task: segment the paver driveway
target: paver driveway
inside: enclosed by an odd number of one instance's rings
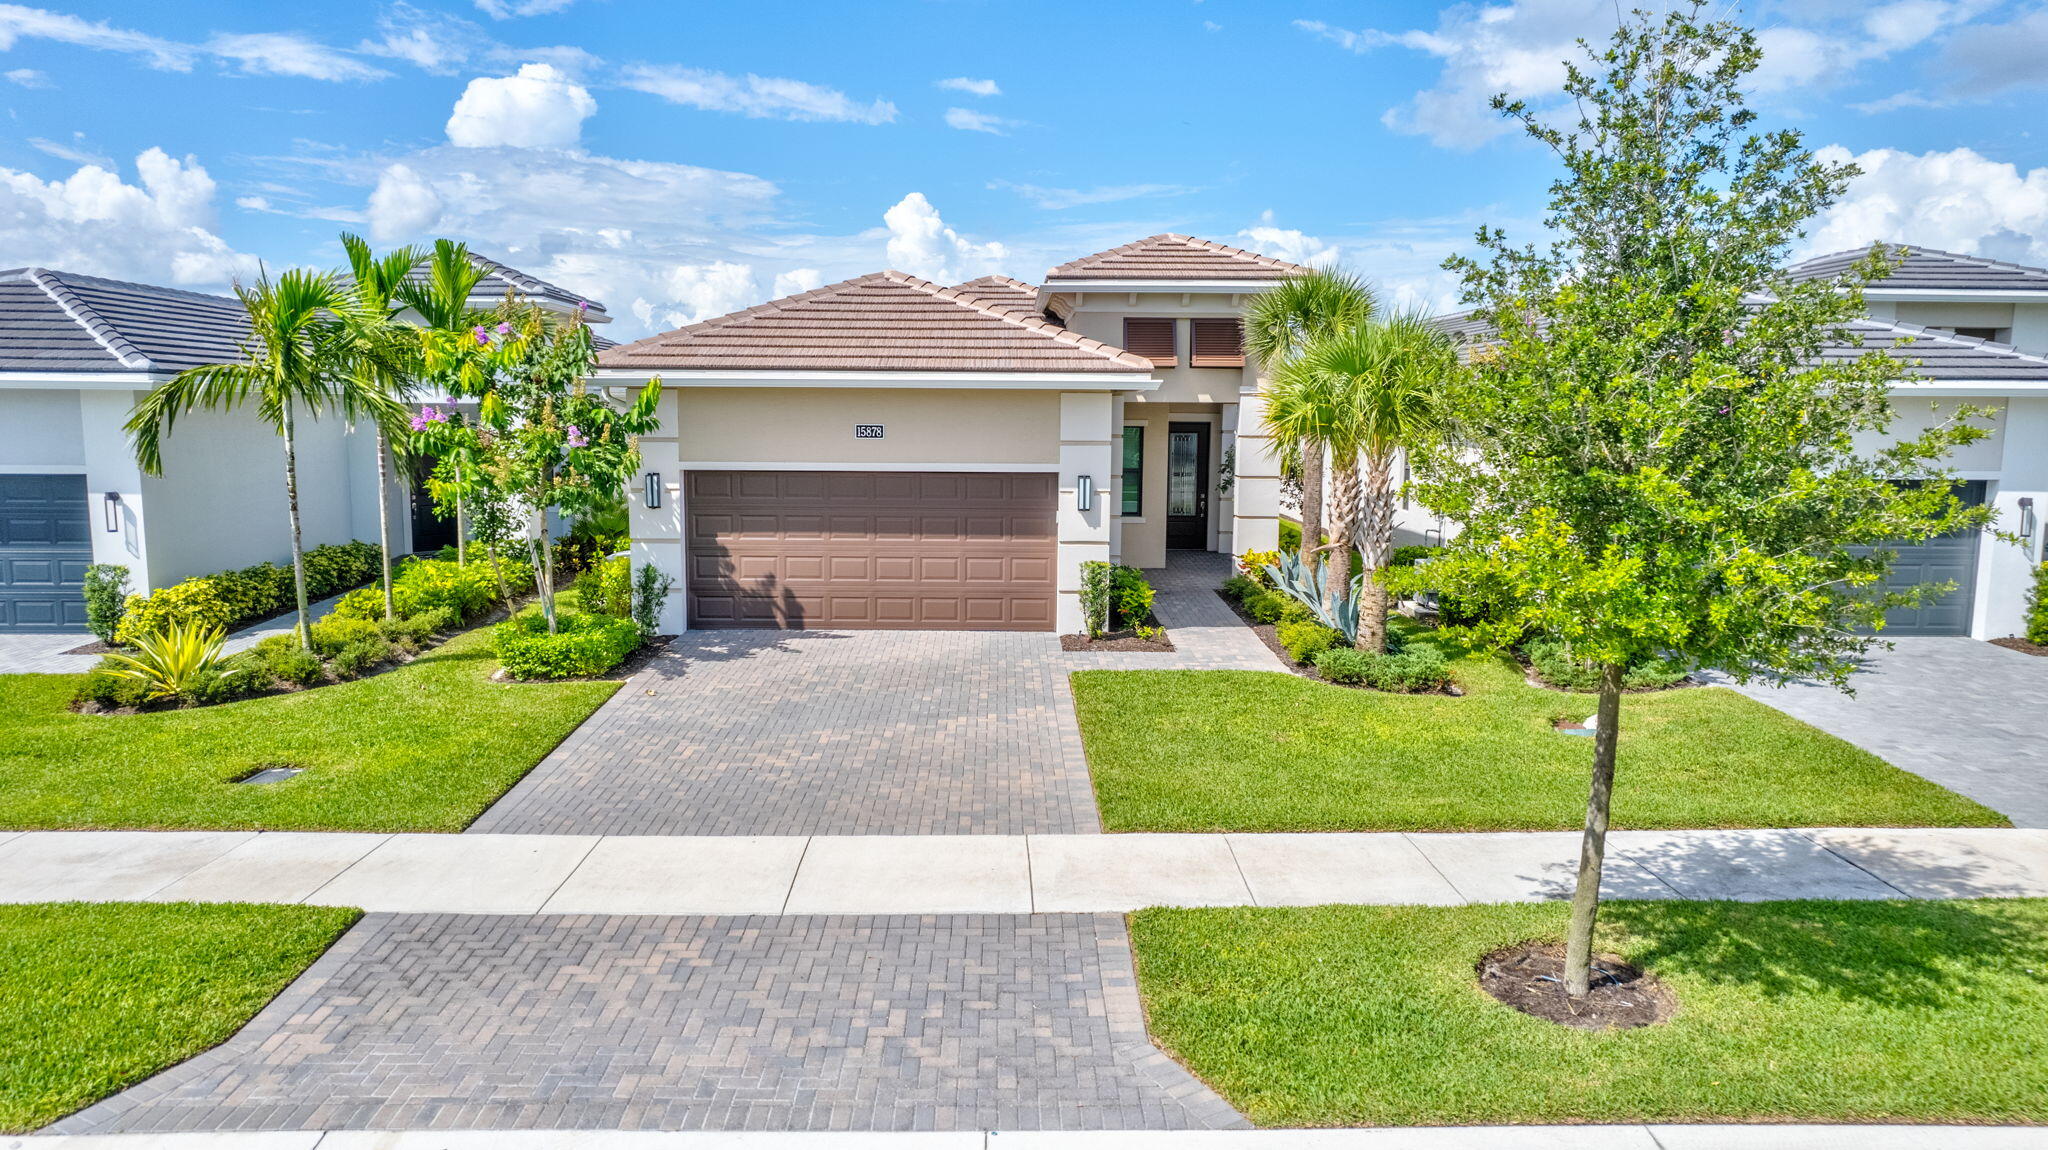
[[[1121,915],[759,918],[370,915],[228,1043],[49,1128],[54,1134],[252,1129],[556,1128],[786,1130],[1174,1129],[1245,1125],[1234,1110],[1146,1041]]]
[[[1070,833],[1099,830],[1058,640],[1053,635],[982,632],[705,631],[682,636],[471,827],[475,832],[705,835]]]
[[[2048,828],[2048,660],[1967,638],[1906,637],[1895,640],[1895,650],[1874,653],[1864,670],[1853,677],[1854,698],[1826,687],[1806,683],[1783,688],[1748,686],[1737,690],[1999,811],[2020,826]]]

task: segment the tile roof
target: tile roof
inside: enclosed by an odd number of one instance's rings
[[[202,364],[238,361],[247,320],[236,299],[37,268],[0,270],[0,372],[173,372]]]
[[[2033,267],[1912,245],[1891,245],[1904,256],[1901,266],[1887,277],[1868,286],[1881,289],[1999,291],[2035,291],[2048,293],[2048,269]],[[1814,256],[1787,269],[1794,279],[1830,278],[1842,274],[1869,253],[1869,247]]]
[[[832,284],[620,346],[599,355],[599,367],[656,370],[765,371],[1070,372],[1148,373],[1151,361],[1064,328],[1034,314],[1018,314],[1014,289],[993,290],[982,282],[949,289],[898,271],[883,271]]]
[[[994,308],[1019,318],[1045,318],[1038,287],[999,275],[989,275],[957,285],[953,289],[970,302]]]
[[[1822,346],[1821,362],[1842,362],[1879,349],[1907,366],[1910,374],[1930,383],[1989,381],[2048,383],[2048,358],[2008,345],[1911,324],[1865,318],[1848,324],[1849,338]],[[1431,322],[1464,344],[1484,344],[1491,329],[1469,310],[1438,317]]]
[[[1308,271],[1304,266],[1187,235],[1164,233],[1076,259],[1049,270],[1047,281],[1178,281],[1276,280]]]

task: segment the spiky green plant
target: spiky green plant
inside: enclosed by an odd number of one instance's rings
[[[223,662],[222,651],[226,636],[223,628],[195,623],[171,622],[161,630],[139,638],[133,655],[115,652],[106,657],[112,664],[105,672],[117,677],[139,680],[147,684],[146,700],[174,697],[186,692],[200,676],[217,668]]]

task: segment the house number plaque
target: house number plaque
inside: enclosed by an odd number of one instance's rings
[[[871,439],[878,440],[884,438],[885,429],[884,425],[876,424],[855,424],[854,429],[854,435],[856,439]]]

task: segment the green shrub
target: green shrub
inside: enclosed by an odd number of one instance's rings
[[[1243,577],[1260,587],[1269,588],[1273,587],[1273,579],[1266,569],[1279,564],[1281,552],[1276,550],[1255,550],[1246,552],[1238,558],[1238,567]]]
[[[2025,637],[2034,643],[2048,645],[2048,561],[2036,567],[2033,586],[2029,595],[2026,619]]]
[[[292,609],[296,604],[293,573],[290,568],[264,562],[240,569],[225,571],[207,577],[221,598],[229,604],[235,624]]]
[[[589,613],[631,618],[633,594],[630,558],[622,557],[597,561],[576,578],[573,585],[582,609]]]
[[[360,541],[352,541],[345,544],[325,544],[304,552],[302,558],[310,599],[323,599],[343,590],[367,583],[377,578],[381,570],[381,550],[376,545]]]
[[[1312,620],[1284,620],[1276,627],[1276,638],[1298,664],[1313,663],[1318,655],[1342,643],[1344,637],[1340,632]]]
[[[1110,580],[1110,593],[1117,629],[1131,628],[1144,623],[1150,618],[1156,594],[1138,568],[1127,566],[1118,566],[1112,569]]]
[[[343,649],[368,638],[381,637],[380,622],[362,619],[329,617],[315,622],[308,629],[311,648],[321,656],[332,658]]]
[[[128,596],[113,641],[126,646],[173,623],[231,630],[248,622],[292,610],[296,605],[295,578],[291,567],[265,562],[243,568],[190,578],[146,596]],[[327,598],[342,589],[374,579],[380,566],[380,551],[374,544],[358,542],[322,545],[304,553],[309,600]]]
[[[651,563],[641,565],[634,582],[632,604],[632,616],[644,635],[653,636],[659,632],[661,614],[675,585],[674,579]]]
[[[1389,567],[1401,567],[1412,566],[1419,561],[1428,559],[1440,553],[1444,549],[1439,546],[1413,545],[1404,545],[1393,549],[1389,558]]]
[[[150,688],[144,681],[113,673],[120,665],[104,658],[97,666],[85,676],[75,697],[78,702],[92,702],[108,708],[140,706],[146,699]]]
[[[160,590],[146,597],[130,595],[114,640],[122,646],[135,646],[145,637],[159,633],[174,625],[196,626],[205,629],[230,627],[237,617],[233,607],[211,577],[197,577]]]
[[[1450,684],[1449,661],[1437,647],[1417,643],[1394,655],[1346,648],[1330,648],[1316,657],[1315,663],[1318,673],[1331,682],[1361,684],[1380,690],[1394,692],[1418,692],[1440,690]]]
[[[1292,600],[1285,596],[1271,591],[1260,590],[1246,597],[1241,604],[1247,614],[1259,623],[1275,623],[1281,619]]]
[[[392,584],[394,610],[398,616],[408,617],[436,609],[445,609],[463,621],[487,612],[497,599],[497,581],[488,560],[475,560],[467,564],[430,560],[410,560],[397,569]],[[331,613],[333,617],[379,621],[385,612],[381,587],[371,586],[342,596]],[[509,580],[524,566],[508,563],[505,568]]]
[[[337,679],[353,679],[390,660],[394,652],[393,643],[373,630],[371,634],[355,641],[339,650],[328,663]]]
[[[1556,640],[1541,639],[1528,642],[1522,650],[1540,679],[1552,686],[1574,691],[1597,691],[1600,684],[1600,667],[1592,661],[1575,658],[1568,644]],[[1624,689],[1643,690],[1670,687],[1686,678],[1687,670],[1680,665],[1664,659],[1654,657],[1624,668],[1623,681]]]
[[[250,657],[246,652],[204,669],[192,676],[180,694],[180,700],[189,705],[214,705],[247,697],[268,684],[268,674],[260,661]]]
[[[1220,589],[1224,597],[1234,602],[1242,603],[1246,597],[1261,589],[1259,584],[1247,576],[1241,575],[1233,575],[1224,581]]]
[[[462,621],[455,611],[442,607],[426,609],[404,618],[403,622],[424,640],[439,634],[451,633],[461,627]]]
[[[1280,600],[1281,606],[1280,622],[1299,622],[1316,620],[1315,613],[1309,606],[1293,596],[1280,592],[1274,592],[1275,596]]]
[[[1296,553],[1301,549],[1302,529],[1298,524],[1281,519],[1278,525],[1278,549],[1282,552]]]
[[[580,613],[558,613],[558,633],[548,634],[544,617],[535,610],[498,625],[493,632],[500,661],[508,674],[520,679],[553,679],[600,674],[617,666],[642,643],[641,631],[632,621],[611,616]]]
[[[87,568],[84,574],[83,590],[88,628],[101,642],[112,643],[126,607],[128,592],[129,567],[112,564],[95,564]]]
[[[139,680],[146,685],[145,700],[183,696],[201,675],[218,671],[223,662],[222,649],[226,635],[220,627],[172,622],[159,631],[137,637],[134,654],[111,654],[101,664],[107,674]]]
[[[275,680],[302,686],[312,686],[326,680],[326,669],[320,658],[311,651],[300,647],[292,635],[276,635],[261,640],[250,652]]]

